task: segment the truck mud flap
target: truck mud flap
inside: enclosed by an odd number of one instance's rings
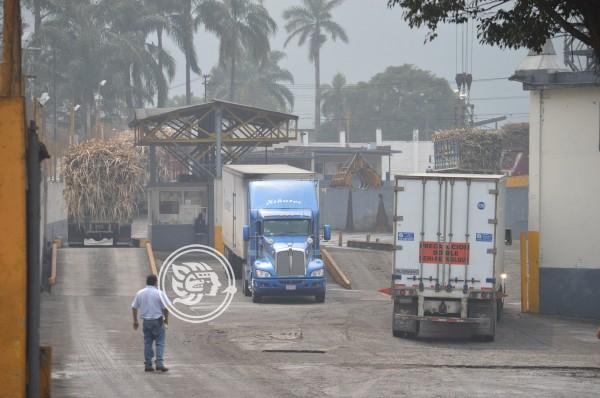
[[[416,298],[408,298],[394,297],[393,324],[393,333],[397,338],[399,334],[411,334],[415,336],[418,332],[419,328],[419,320],[417,316],[417,310],[418,312],[417,303],[418,303]]]

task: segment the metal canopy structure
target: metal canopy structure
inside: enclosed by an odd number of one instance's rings
[[[213,178],[220,178],[222,165],[239,161],[244,155],[257,146],[268,146],[289,141],[297,138],[297,128],[298,116],[219,100],[215,100],[202,104],[176,108],[136,109],[134,120],[129,124],[135,131],[135,143],[141,146],[160,147],[187,167],[192,175],[206,175]]]

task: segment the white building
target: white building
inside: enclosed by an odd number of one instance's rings
[[[523,82],[523,88],[530,93],[529,217],[528,224],[529,231],[539,232],[539,300],[541,313],[600,318],[600,176],[600,77],[592,72],[570,72],[560,64],[550,42],[541,54],[527,56],[511,80]]]
[[[413,133],[413,141],[383,141],[381,130],[376,130],[376,141],[372,143],[368,143],[346,142],[346,135],[343,131],[339,133],[339,140],[336,142],[309,142],[308,133],[300,133],[297,140],[283,144],[274,145],[275,148],[289,146],[312,146],[337,148],[341,147],[358,148],[368,148],[387,147],[396,152],[392,154],[390,158],[382,156],[381,165],[373,165],[377,169],[382,170],[382,179],[385,180],[387,172],[391,170],[391,180],[394,175],[419,172],[418,173],[426,172],[429,169],[433,169],[434,163],[434,146],[432,141],[420,141],[417,132]],[[331,174],[336,172],[337,168],[334,170],[327,170]]]

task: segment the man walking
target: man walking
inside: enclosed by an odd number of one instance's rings
[[[138,291],[132,303],[133,323],[134,330],[137,330],[139,326],[138,319],[138,310],[143,321],[145,371],[150,372],[154,371],[152,361],[154,356],[153,347],[154,341],[156,346],[156,371],[168,372],[168,368],[164,367],[163,357],[164,353],[166,332],[165,327],[168,323],[168,311],[163,302],[167,300],[167,296],[157,288],[157,275],[148,275],[146,281],[146,287]]]

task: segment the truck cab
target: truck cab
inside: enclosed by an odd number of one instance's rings
[[[244,265],[243,280],[246,294],[251,294],[254,302],[260,302],[265,295],[314,295],[317,302],[325,301],[326,283],[324,264],[320,257],[319,213],[318,204],[318,182],[313,180],[266,180],[249,182],[249,197],[250,201],[249,224],[244,226],[243,233],[247,246],[247,260]],[[330,227],[324,226],[324,239],[330,239]]]

